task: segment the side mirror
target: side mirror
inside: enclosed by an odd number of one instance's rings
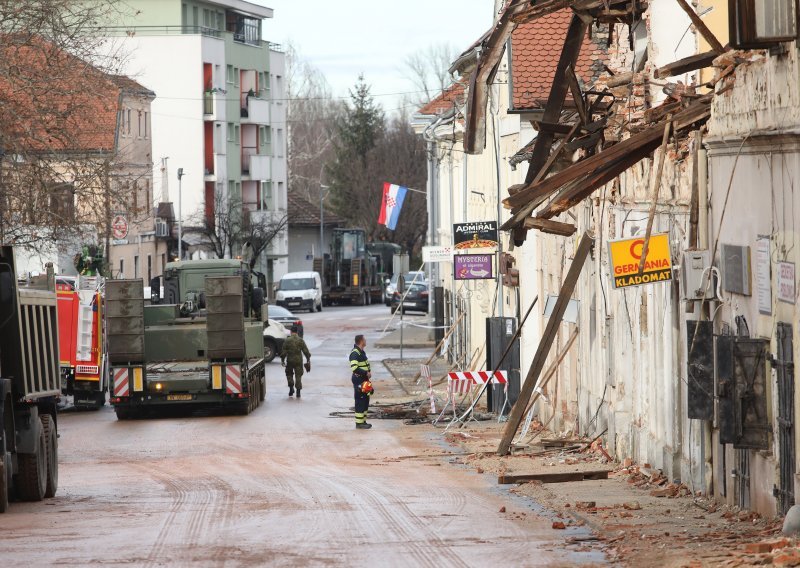
[[[160,277],[155,277],[150,280],[151,298],[151,304],[159,304],[161,300],[161,290]]]
[[[388,278],[387,277],[384,281],[385,284],[388,285],[390,284],[391,280]]]
[[[265,294],[263,288],[256,287],[252,289],[251,298],[251,308],[253,312],[256,316],[260,316],[262,312],[262,307],[265,302]]]

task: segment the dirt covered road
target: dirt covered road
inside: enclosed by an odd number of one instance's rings
[[[364,332],[373,344],[388,316],[388,308],[374,306],[362,308],[330,308],[319,314],[302,314],[314,367],[306,379],[303,400],[288,399],[280,363],[268,364],[268,397],[265,405],[249,416],[193,415],[118,422],[109,407],[97,413],[65,413],[60,416],[60,488],[56,498],[39,503],[13,503],[9,513],[0,517],[0,558],[5,566],[84,566],[97,564],[239,566],[492,566],[566,566],[601,563],[603,558],[594,552],[567,552],[561,547],[565,531],[552,531],[551,522],[496,486],[492,477],[479,475],[443,460],[410,458],[433,450],[450,451],[438,436],[395,421],[377,421],[371,431],[355,431],[350,419],[329,417],[330,412],[348,410],[353,404],[346,359],[355,332]],[[394,390],[396,384],[378,361],[397,352],[368,350],[376,371],[378,394]]]

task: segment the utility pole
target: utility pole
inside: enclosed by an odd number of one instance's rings
[[[178,261],[182,260],[182,213],[181,209],[182,193],[182,178],[184,174],[183,168],[178,168],[177,173],[178,180],[179,184],[178,189]]]
[[[329,190],[329,186],[324,185],[320,183],[320,248],[319,257],[324,259],[324,200],[325,192]]]
[[[5,150],[0,147],[0,246],[5,242],[5,226],[6,204],[6,196],[3,175],[3,160],[5,156]]]

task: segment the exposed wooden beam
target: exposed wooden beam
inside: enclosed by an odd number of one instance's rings
[[[672,126],[671,117],[668,117],[664,129],[659,160],[653,183],[651,202],[646,229],[644,242],[639,264],[639,275],[643,274],[645,266],[647,255],[649,251],[649,244],[660,191],[663,168],[666,159],[667,147]]]
[[[710,30],[699,16],[686,0],[676,0],[680,6],[687,14],[697,30],[716,53],[723,53],[725,49],[716,37]]]
[[[555,221],[547,219],[542,219],[534,217],[529,217],[524,220],[523,225],[524,229],[536,229],[546,233],[554,234],[562,236],[571,236],[577,231],[577,227],[572,224]]]
[[[663,66],[657,69],[655,74],[656,78],[665,78],[678,75],[689,72],[708,67],[712,64],[714,59],[719,56],[718,52],[712,50],[704,53],[697,54],[684,58]]]
[[[571,94],[581,121],[585,126],[589,121],[587,110],[585,105],[584,96],[581,90],[577,76],[572,65],[569,65],[565,71],[566,77]]]
[[[583,267],[589,255],[594,238],[588,233],[584,233],[581,239],[568,272],[562,286],[550,317],[536,351],[534,358],[521,389],[519,397],[512,408],[497,451],[498,455],[507,455],[514,437],[522,420],[553,343],[557,335],[562,319],[574,290]]]

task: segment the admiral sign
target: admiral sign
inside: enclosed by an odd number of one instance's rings
[[[639,267],[645,238],[622,239],[609,242],[609,250],[612,268],[612,280],[614,287],[618,289],[633,286],[668,281],[672,279],[672,268],[668,234],[651,234],[648,249],[647,256],[643,272],[639,274]]]
[[[496,248],[498,245],[498,229],[496,221],[488,221],[484,222],[478,222],[458,223],[453,225],[454,245],[454,249],[459,250],[481,248]]]

